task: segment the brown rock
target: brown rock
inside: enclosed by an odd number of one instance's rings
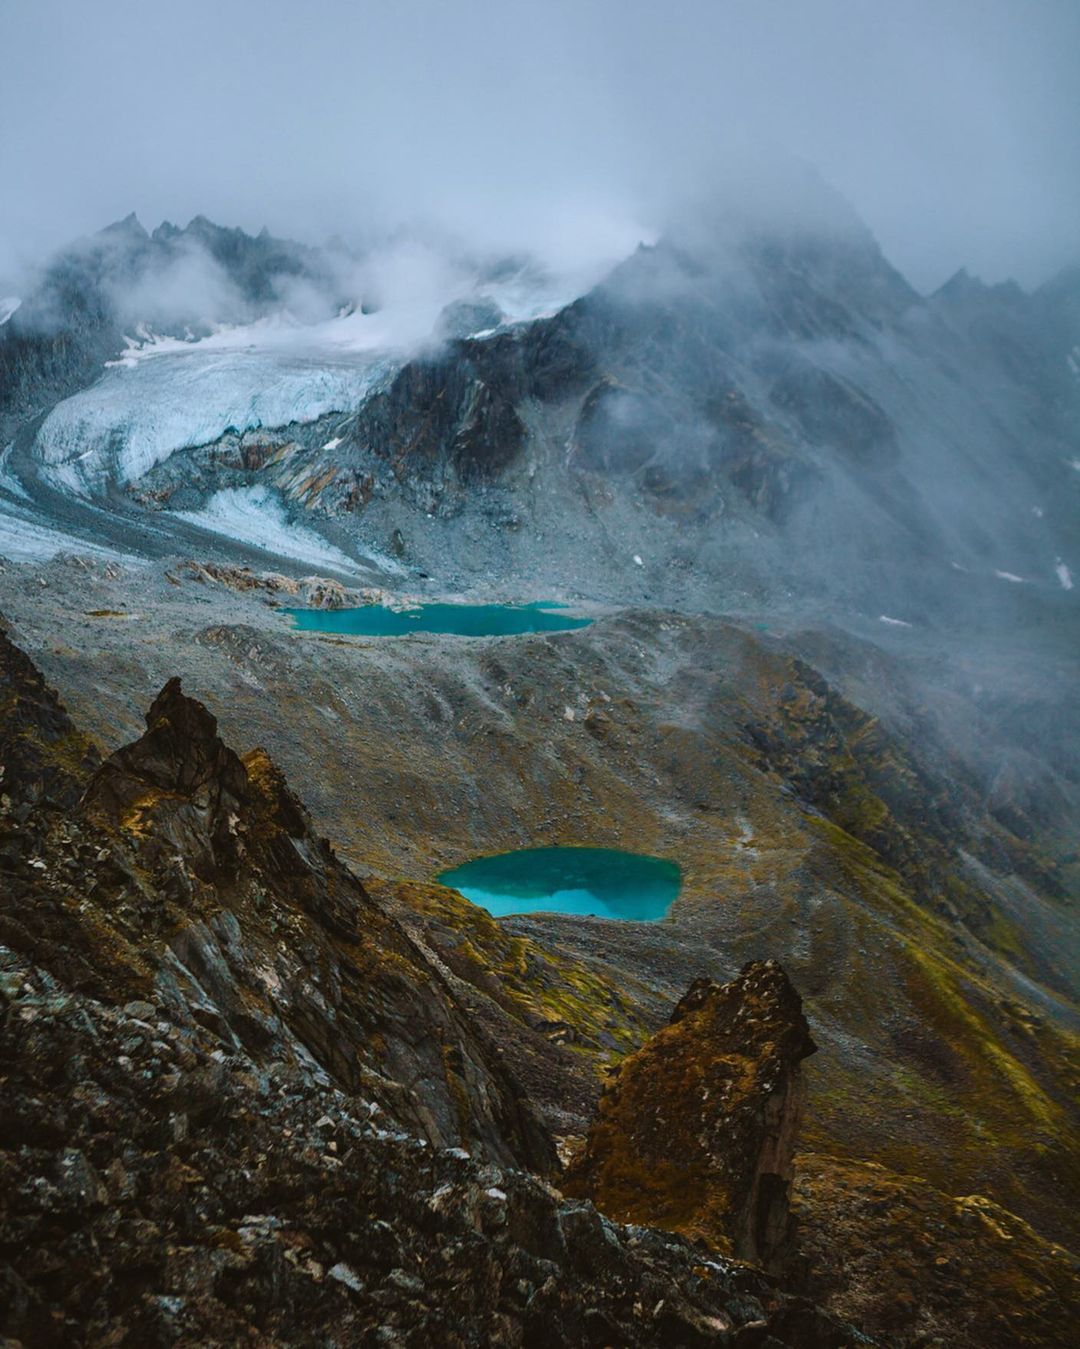
[[[799,1063],[815,1050],[798,996],[779,963],[771,961],[748,964],[737,979],[725,985],[698,979],[674,1010],[670,1024],[624,1061],[603,1094],[584,1154],[571,1170],[566,1187],[570,1193],[592,1198],[600,1209],[617,1220],[663,1227],[703,1241],[737,1257],[775,1269],[790,1251],[793,1224],[788,1210],[788,1192],[803,1097]]]

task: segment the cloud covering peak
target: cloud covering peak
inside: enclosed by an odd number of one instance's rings
[[[134,207],[145,220],[209,217],[321,242],[334,231],[353,237],[400,222],[434,222],[482,249],[522,248],[564,269],[588,254],[613,256],[713,178],[780,152],[810,161],[853,204],[905,275],[928,290],[964,264],[993,282],[1011,274],[1032,285],[1073,257],[1080,206],[1080,124],[1071,92],[1080,58],[1080,8],[1071,0],[954,0],[946,6],[923,0],[888,6],[849,0],[679,0],[661,7],[648,0],[399,0],[391,5],[369,0],[195,0],[164,10],[129,0],[41,0],[0,8],[7,113],[0,158],[6,205],[0,225],[0,281],[21,260],[32,259]]]

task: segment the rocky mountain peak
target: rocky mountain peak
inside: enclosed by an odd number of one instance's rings
[[[184,695],[179,678],[168,680],[146,714],[147,731],[137,741],[118,750],[102,765],[87,788],[83,805],[89,817],[105,827],[119,827],[144,842],[144,850],[156,856],[164,845],[189,863],[195,873],[206,879],[233,870],[237,862],[236,821],[248,796],[247,772],[238,756],[219,739],[216,718],[198,701]]]
[[[592,1198],[601,1210],[617,1220],[665,1227],[704,1241],[738,1257],[776,1269],[790,1252],[793,1224],[788,1211],[788,1192],[802,1103],[801,1061],[815,1051],[799,997],[781,966],[771,960],[747,964],[737,978],[725,984],[699,978],[675,1008],[669,1024],[621,1064],[605,1090],[584,1153],[571,1172],[570,1191]]]
[[[112,223],[101,230],[100,235],[109,238],[126,238],[140,243],[148,241],[150,236],[133,210],[125,217]]]
[[[140,766],[143,772],[163,786],[182,791],[189,791],[214,778],[229,786],[238,797],[243,794],[247,782],[240,760],[219,738],[216,719],[201,702],[184,694],[179,677],[173,677],[164,685],[146,713],[147,733],[124,752],[126,761]]]

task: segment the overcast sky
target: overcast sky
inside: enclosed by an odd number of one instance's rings
[[[738,153],[785,151],[807,159],[857,208],[894,262],[918,287],[930,290],[963,264],[992,281],[1011,275],[1030,285],[1080,254],[1080,0],[378,0],[0,0],[0,272],[135,209],[146,226],[196,215],[318,239],[359,229],[371,218],[433,218],[485,243],[520,243],[559,253],[602,249],[661,220],[666,207]]]

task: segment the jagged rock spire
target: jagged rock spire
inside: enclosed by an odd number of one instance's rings
[[[570,1173],[568,1191],[592,1198],[602,1211],[619,1220],[670,1228],[772,1269],[788,1254],[792,1234],[788,1190],[802,1102],[799,1062],[815,1051],[799,996],[779,963],[771,960],[746,965],[737,979],[723,985],[704,978],[695,982],[674,1010],[670,1024],[624,1061],[603,1095],[584,1155]]]
[[[106,827],[124,826],[125,832],[153,839],[155,855],[166,848],[189,863],[193,871],[207,879],[230,871],[236,862],[235,818],[249,795],[247,773],[241,760],[218,736],[216,719],[200,702],[184,695],[180,680],[174,677],[167,682],[146,713],[147,730],[138,740],[114,753],[100,768],[87,788],[83,804],[88,816]],[[144,827],[153,817],[154,830]]]

